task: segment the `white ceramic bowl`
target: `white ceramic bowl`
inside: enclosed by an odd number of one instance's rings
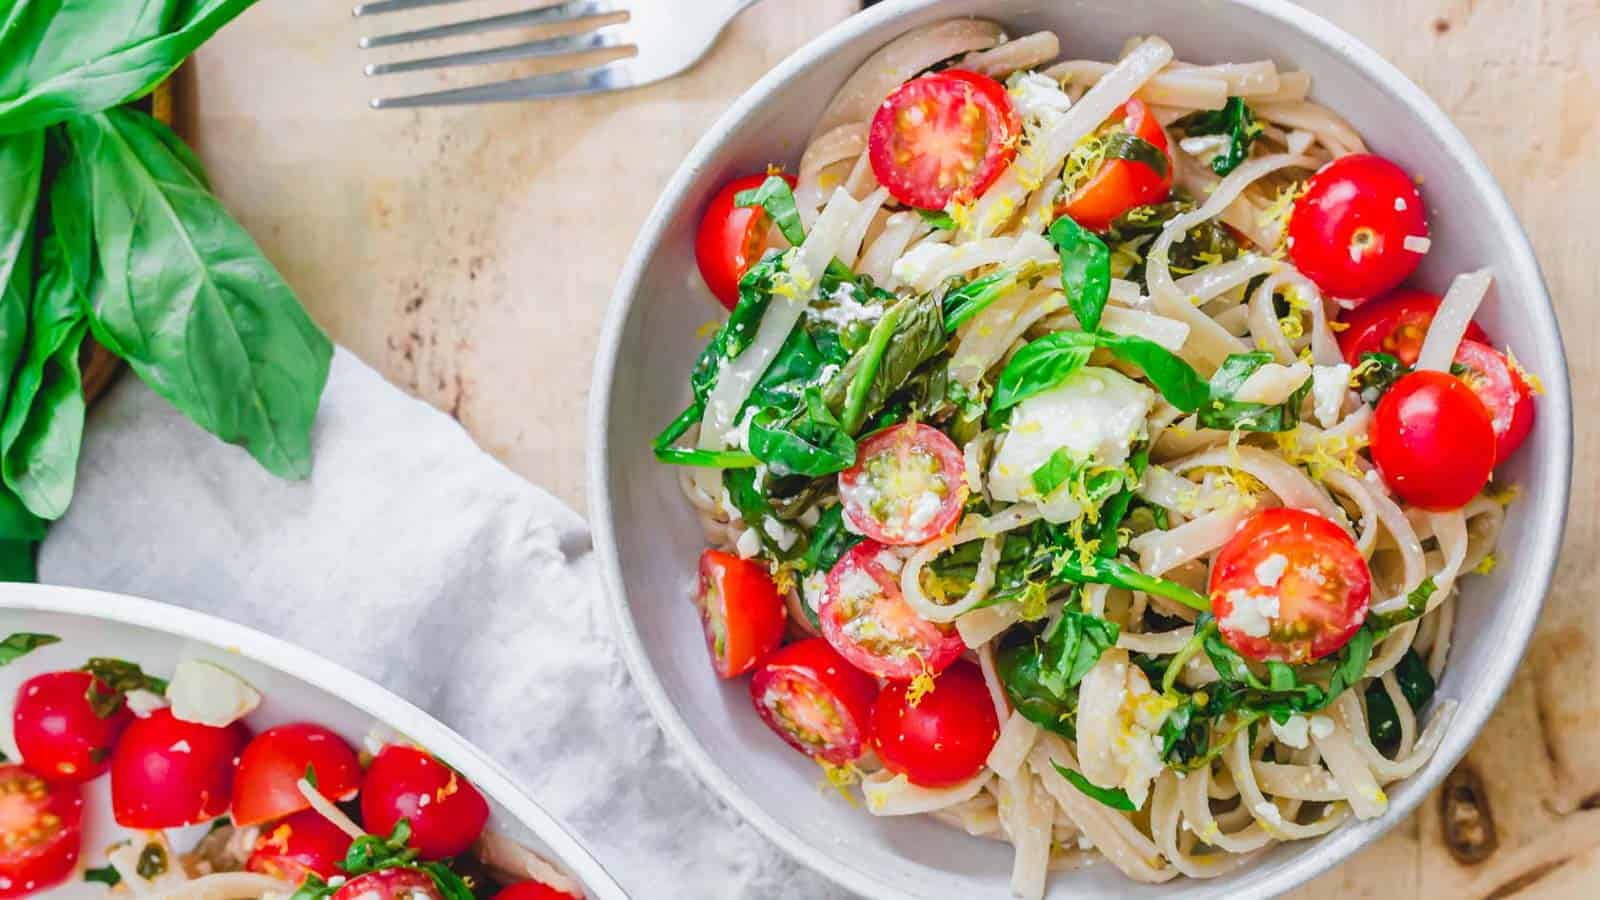
[[[1391,791],[1389,812],[1380,819],[1349,825],[1320,840],[1280,845],[1226,878],[1149,887],[1128,882],[1108,864],[1052,878],[1051,897],[1263,897],[1280,893],[1328,869],[1405,817],[1463,754],[1505,689],[1534,627],[1560,544],[1571,465],[1571,423],[1566,366],[1552,308],[1529,244],[1492,176],[1441,110],[1397,70],[1354,38],[1289,3],[1261,0],[892,0],[840,24],[803,48],[748,90],[688,155],[646,222],[615,290],[597,361],[590,425],[590,509],[623,647],[635,679],[664,729],[711,788],[779,845],[837,882],[873,898],[1006,897],[1011,850],[922,818],[879,819],[818,790],[818,769],[770,735],[752,712],[743,682],[719,683],[710,670],[689,595],[703,538],[671,470],[653,461],[648,440],[685,404],[687,372],[703,341],[696,330],[717,311],[695,270],[692,241],[699,214],[722,182],[776,162],[794,166],[818,114],[838,86],[872,51],[911,27],[952,16],[975,15],[997,20],[1014,35],[1047,27],[1061,36],[1066,56],[1112,59],[1129,35],[1157,33],[1172,41],[1181,59],[1202,63],[1270,58],[1312,72],[1314,97],[1347,117],[1372,146],[1424,180],[1434,244],[1414,282],[1440,292],[1457,272],[1488,265],[1497,284],[1478,320],[1546,382],[1534,434],[1501,473],[1522,486],[1522,499],[1511,508],[1495,573],[1465,582],[1450,664],[1438,692],[1462,705],[1439,751],[1423,771]]]
[[[251,629],[188,610],[138,598],[79,589],[0,583],[0,635],[23,631],[56,635],[63,641],[34,651],[0,669],[0,717],[9,724],[12,699],[21,683],[36,674],[81,666],[89,656],[109,656],[137,662],[152,673],[169,673],[181,658],[210,659],[243,677],[263,694],[263,704],[246,720],[258,730],[285,722],[310,720],[335,730],[357,747],[378,723],[417,741],[461,773],[483,793],[491,807],[490,827],[550,859],[583,884],[590,900],[627,900],[627,895],[565,828],[517,788],[509,774],[455,733],[419,709],[373,683],[311,653]],[[103,777],[89,784],[84,848],[87,865],[104,865],[102,849],[124,835],[111,819],[108,780]],[[71,881],[49,893],[60,900],[86,900],[108,896],[103,886]]]

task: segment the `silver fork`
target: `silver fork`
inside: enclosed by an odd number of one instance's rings
[[[565,68],[533,76],[469,87],[399,97],[373,98],[373,108],[400,108],[504,102],[590,94],[640,86],[679,74],[704,56],[733,16],[759,0],[567,0],[533,9],[409,31],[362,37],[358,45],[364,49],[391,46],[510,28],[592,22],[590,29],[564,36],[477,50],[366,65],[367,76],[515,60],[565,57],[615,49],[620,57],[595,64],[573,58]],[[355,6],[354,16],[365,16],[463,2],[459,0],[378,0]]]

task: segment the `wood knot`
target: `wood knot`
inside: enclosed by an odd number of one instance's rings
[[[1446,777],[1440,795],[1440,814],[1446,847],[1454,859],[1464,865],[1474,865],[1483,862],[1497,849],[1498,841],[1487,792],[1481,778],[1472,767],[1462,762]]]

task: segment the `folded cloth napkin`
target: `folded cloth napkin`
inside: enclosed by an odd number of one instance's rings
[[[41,548],[40,581],[135,594],[219,615],[307,647],[378,682],[433,714],[514,772],[530,795],[568,824],[634,898],[807,898],[845,896],[789,859],[710,795],[666,742],[634,689],[615,645],[587,527],[572,510],[479,450],[455,421],[394,388],[345,350],[336,354],[314,435],[314,474],[302,483],[271,477],[243,452],[204,434],[133,377],[125,377],[90,413],[74,503]]]

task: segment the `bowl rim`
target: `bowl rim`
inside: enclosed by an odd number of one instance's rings
[[[1464,135],[1430,96],[1374,49],[1321,16],[1283,0],[1220,0],[1221,4],[1262,15],[1320,45],[1394,98],[1438,140],[1489,209],[1494,232],[1509,242],[1510,269],[1502,276],[1527,283],[1533,293],[1531,329],[1538,344],[1548,345],[1561,365],[1546,378],[1539,425],[1550,441],[1547,463],[1557,467],[1562,490],[1526,501],[1535,537],[1533,551],[1518,558],[1523,574],[1504,624],[1503,639],[1480,673],[1484,689],[1463,700],[1438,749],[1422,770],[1403,781],[1407,789],[1379,819],[1341,828],[1319,839],[1296,863],[1234,892],[1239,898],[1275,897],[1341,864],[1409,815],[1466,753],[1503,696],[1528,646],[1552,581],[1564,533],[1571,479],[1573,442],[1569,375],[1564,347],[1548,288],[1527,234],[1495,178]],[[738,126],[794,75],[826,61],[840,46],[892,22],[938,5],[942,0],[889,0],[842,20],[802,46],[747,89],[709,128],[674,172],[642,226],[614,288],[596,354],[588,412],[587,475],[591,528],[622,655],[653,716],[704,784],[788,854],[839,885],[869,897],[915,900],[915,896],[856,865],[836,865],[780,819],[767,814],[725,773],[678,712],[648,660],[642,640],[632,620],[623,581],[608,480],[609,424],[621,338],[645,269],[661,245],[666,223],[707,161]]]
[[[310,651],[254,629],[204,613],[129,595],[64,586],[0,583],[0,612],[21,610],[71,615],[143,628],[224,649],[331,694],[418,742],[445,759],[534,833],[554,853],[557,863],[580,881],[590,900],[628,900],[627,894],[583,844],[562,823],[523,792],[505,769],[448,726],[380,685]]]

